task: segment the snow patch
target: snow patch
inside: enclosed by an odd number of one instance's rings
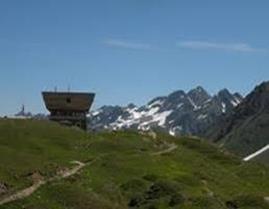
[[[269,144],[259,150],[248,156],[243,159],[244,161],[248,161],[252,159],[266,151],[269,150]]]
[[[208,103],[212,101],[212,98],[207,99],[204,103],[204,104]]]
[[[158,121],[159,121],[158,125],[161,126],[163,126],[165,124],[166,120],[166,119],[172,112],[172,110],[167,110],[169,111],[165,111],[161,113],[156,115],[153,120]]]
[[[222,102],[221,104],[222,108],[222,113],[225,113],[226,111],[226,104]]]
[[[187,97],[189,101],[194,108],[194,110],[197,110],[201,108],[201,107],[196,105],[193,100],[189,97]]]
[[[94,112],[93,111],[91,115],[94,116],[98,115],[100,113],[97,111]]]
[[[241,103],[240,100],[239,100],[236,98],[233,99],[235,100],[231,100],[231,104],[235,107]]]
[[[163,105],[164,101],[160,100],[157,100],[147,106],[150,108],[154,106],[159,105],[159,106]]]
[[[136,106],[135,108],[129,109],[127,109],[128,113],[132,116],[133,119],[137,119],[141,117],[141,113],[137,111],[137,110]]]
[[[170,128],[169,133],[171,136],[175,136],[176,135],[174,129],[171,129]]]
[[[153,115],[157,112],[158,112],[159,108],[160,107],[155,107],[151,109],[144,115],[150,116]]]
[[[165,125],[166,119],[172,112],[172,110],[168,110],[170,111],[166,111],[159,113],[157,113],[153,115],[147,115],[152,117],[151,118],[151,119],[144,122],[140,124],[138,128],[141,129],[143,129],[143,127],[146,127],[150,125],[150,124],[157,123],[159,127],[160,126],[164,127],[163,126]]]
[[[207,118],[207,114],[200,114],[197,118],[198,120],[202,120],[206,118]]]
[[[176,136],[176,133],[182,131],[183,127],[182,129],[182,126],[176,126],[174,127],[169,130],[169,134],[173,136]]]
[[[177,106],[177,109],[181,108],[183,105],[183,103],[179,103]]]

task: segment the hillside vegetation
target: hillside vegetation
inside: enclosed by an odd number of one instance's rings
[[[75,129],[62,127],[54,123],[42,121],[12,120],[0,120],[0,200],[14,193],[30,186],[42,179],[49,179],[73,167],[70,161],[80,161],[86,165],[75,174],[65,179],[56,179],[43,185],[29,197],[2,205],[0,208],[15,209],[23,208],[28,209],[86,209],[91,208],[98,209],[153,208],[214,209],[233,209],[237,208],[248,209],[253,208],[262,209],[269,208],[268,204],[264,201],[264,197],[269,196],[269,171],[268,167],[252,163],[244,163],[239,159],[199,139],[183,138],[176,138],[166,135],[160,134],[156,136],[149,134],[141,134],[133,132],[118,132],[91,134]]]

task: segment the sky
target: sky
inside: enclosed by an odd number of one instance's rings
[[[269,79],[269,0],[263,0],[205,0],[201,1],[195,0],[18,0],[0,0],[0,115],[7,115],[17,112],[23,103],[27,110],[35,113],[46,112],[41,95],[41,91],[52,90],[57,86],[58,91],[66,91],[69,87],[74,91],[86,91],[97,93],[93,108],[97,108],[103,105],[126,105],[131,102],[140,105],[145,103],[154,97],[168,94],[179,89],[187,91],[192,88],[201,85],[212,94],[223,88],[227,88],[233,92],[237,91],[245,95],[261,82]]]

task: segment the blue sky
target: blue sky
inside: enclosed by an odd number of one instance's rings
[[[141,104],[156,96],[167,94],[178,89],[188,90],[200,84],[212,94],[225,87],[233,91],[238,91],[245,94],[260,82],[269,78],[269,1],[228,0],[224,1],[206,0],[95,0],[0,0],[0,92],[1,99],[0,108],[0,115],[15,113],[20,107],[23,102],[29,112],[45,112],[40,92],[44,90],[53,90],[56,85],[59,90],[66,90],[69,84],[72,90],[92,91],[97,93],[94,108],[106,104],[114,104],[124,105],[130,102]]]

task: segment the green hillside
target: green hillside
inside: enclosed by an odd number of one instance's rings
[[[155,137],[148,134],[141,134],[133,132],[119,132],[92,134],[88,134],[76,129],[66,128],[50,122],[18,120],[0,120],[0,202],[5,198],[34,184],[40,180],[52,179],[43,185],[29,197],[6,204],[0,205],[0,208],[15,209],[23,208],[28,209],[79,209],[146,208],[150,209],[158,208],[162,209],[169,208],[198,209],[198,208],[213,209],[221,208],[225,209],[240,208],[249,209],[253,208],[262,209],[269,208],[269,204],[264,201],[264,197],[269,196],[269,171],[268,167],[252,163],[243,163],[237,158],[213,146],[202,140],[187,138],[176,138],[166,135],[159,134]],[[60,173],[73,168],[72,161],[80,161],[86,165],[75,174],[65,179],[55,178]]]

